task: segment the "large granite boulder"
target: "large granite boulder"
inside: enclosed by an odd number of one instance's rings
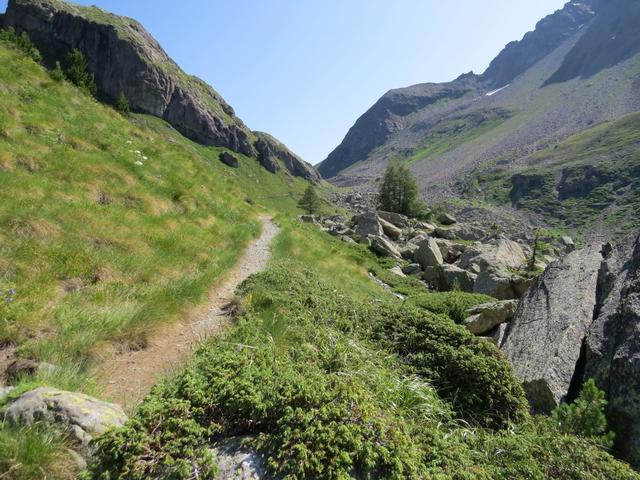
[[[379,255],[394,258],[398,260],[402,259],[401,253],[398,251],[397,245],[383,237],[379,236],[368,236],[371,242],[370,246],[371,250]]]
[[[391,223],[387,221],[380,217],[378,220],[382,227],[385,234],[390,238],[395,240],[399,239],[402,235],[402,229],[397,227]]]
[[[367,235],[381,236],[385,234],[379,221],[376,213],[371,211],[372,212],[366,212],[356,216],[355,219],[356,226],[355,229],[355,233],[363,238],[369,236]]]
[[[591,327],[585,343],[586,354],[585,377],[594,379],[599,387],[605,390],[608,401],[607,414],[609,425],[616,433],[615,449],[618,454],[636,467],[640,467],[640,236],[632,240],[624,242],[609,254],[600,271],[599,293],[600,301],[596,312],[597,316]]]
[[[470,316],[464,322],[464,326],[472,333],[476,335],[482,335],[492,330],[499,325],[512,319],[518,306],[518,302],[514,300],[502,301],[478,305],[466,311]]]
[[[240,165],[238,159],[233,155],[227,152],[221,152],[219,156],[220,161],[226,165],[233,168],[239,168]]]
[[[434,267],[444,264],[444,260],[440,249],[435,239],[430,237],[420,243],[418,251],[416,255],[416,260],[421,264],[423,268]]]
[[[551,264],[522,299],[508,330],[501,348],[513,366],[515,373],[523,382],[525,391],[533,409],[542,412],[548,412],[567,397],[585,337],[593,320],[598,273],[602,257],[598,248],[590,247],[573,252],[562,260]]]
[[[408,217],[399,213],[382,211],[378,211],[378,216],[382,219],[401,229],[407,228],[411,225]]]
[[[84,447],[88,447],[91,439],[102,434],[110,427],[116,427],[124,425],[127,417],[121,407],[117,405],[101,401],[83,394],[63,391],[53,388],[41,387],[24,394],[11,402],[0,411],[0,415],[11,424],[22,425],[29,425],[35,422],[46,422],[65,431],[71,435]]]

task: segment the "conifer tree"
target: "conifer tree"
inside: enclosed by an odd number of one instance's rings
[[[312,214],[318,211],[320,204],[320,199],[315,189],[311,184],[306,189],[301,199],[298,204],[298,206],[304,209],[307,213]]]

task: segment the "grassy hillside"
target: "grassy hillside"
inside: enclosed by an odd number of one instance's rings
[[[256,216],[261,211],[296,211],[294,199],[304,187],[303,182],[266,172],[255,159],[240,156],[240,169],[231,169],[217,160],[221,149],[203,147],[186,140],[159,119],[143,116],[127,118],[91,99],[69,84],[54,82],[43,68],[6,45],[0,45],[0,264],[0,291],[16,290],[12,301],[0,305],[0,345],[17,345],[19,355],[61,367],[47,373],[46,382],[64,388],[90,390],[91,366],[104,349],[138,347],[155,325],[173,320],[192,304],[197,303],[235,261],[246,243],[260,232]]]
[[[478,182],[485,199],[500,204],[510,203],[519,208],[531,210],[541,214],[552,224],[567,227],[583,232],[595,226],[623,235],[640,228],[640,218],[637,214],[640,204],[640,114],[632,114],[615,121],[607,122],[572,136],[560,143],[525,158],[517,168],[511,169],[497,167],[475,177],[474,182]]]

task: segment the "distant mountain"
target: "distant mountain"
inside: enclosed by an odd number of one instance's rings
[[[80,49],[87,58],[90,71],[95,75],[99,98],[114,105],[121,93],[125,95],[134,111],[161,117],[185,136],[204,145],[226,147],[236,152],[270,161],[272,152],[260,151],[267,146],[236,116],[232,107],[212,88],[200,79],[186,74],[165,52],[156,40],[135,20],[114,15],[95,7],[84,7],[59,0],[10,0],[2,22],[5,28],[13,27],[19,32],[27,32],[42,54],[45,62],[50,67],[64,58],[71,49]],[[293,174],[315,181],[320,179],[316,171],[285,147],[278,150],[286,153],[287,169]]]
[[[502,174],[533,168],[531,155],[554,146],[576,133],[640,110],[640,3],[636,0],[591,1],[569,2],[561,9],[540,21],[533,32],[527,33],[522,40],[508,44],[482,75],[466,74],[449,83],[417,85],[388,92],[354,124],[342,142],[319,167],[320,174],[339,185],[372,190],[390,159],[409,162],[417,176],[427,201],[458,197],[469,188],[469,182],[477,190],[477,176],[498,169]],[[632,144],[639,134],[626,138]]]

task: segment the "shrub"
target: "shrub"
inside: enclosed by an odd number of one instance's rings
[[[409,305],[414,305],[433,313],[446,315],[459,324],[463,322],[468,317],[467,310],[473,306],[489,302],[496,300],[486,295],[469,293],[458,291],[452,291],[450,292],[433,292],[416,295],[409,297],[407,301]]]
[[[130,114],[130,106],[128,100],[124,94],[124,92],[120,92],[116,108],[122,115],[127,116]]]
[[[65,77],[64,71],[62,69],[61,65],[59,61],[56,61],[55,66],[53,70],[51,70],[50,75],[53,80],[57,82],[61,82],[64,81]]]
[[[67,79],[86,93],[93,96],[97,93],[97,89],[94,76],[88,70],[88,66],[86,58],[82,52],[76,49],[67,54],[65,61],[64,72]]]
[[[561,432],[581,436],[589,439],[606,448],[612,448],[615,434],[607,430],[607,420],[604,412],[607,404],[604,392],[598,388],[593,380],[589,379],[583,386],[579,395],[575,402],[558,406],[553,412],[552,417]]]
[[[317,212],[319,208],[320,204],[320,199],[315,189],[312,185],[308,185],[302,197],[299,202],[298,206],[304,209],[307,213],[312,214]]]
[[[13,45],[24,53],[33,60],[38,63],[42,61],[42,57],[39,51],[32,42],[26,31],[19,35],[18,35],[13,27],[10,27],[5,30],[0,30],[0,39]]]

